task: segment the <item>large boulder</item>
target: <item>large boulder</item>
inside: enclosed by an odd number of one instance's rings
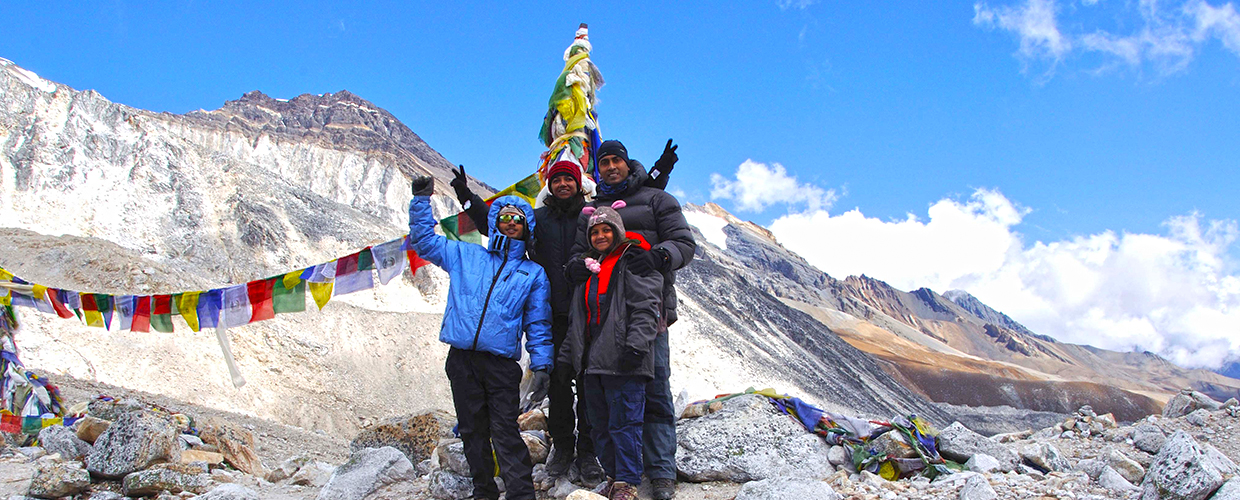
[[[234,483],[227,483],[219,486],[198,497],[194,500],[260,500],[260,496],[258,492],[250,488]]]
[[[298,455],[287,459],[279,465],[268,472],[265,478],[268,482],[276,483],[282,481],[291,477],[295,474],[304,466],[312,462],[310,457],[303,455]]]
[[[206,493],[216,485],[206,470],[200,467],[180,464],[158,464],[148,469],[126,475],[123,481],[123,491],[126,496],[132,497],[157,495],[165,491],[174,494],[185,492],[196,494]]]
[[[86,460],[87,469],[90,473],[105,478],[120,478],[133,472],[145,469],[153,464],[165,462],[179,463],[181,450],[177,442],[177,430],[171,418],[166,415],[146,410],[139,410],[120,414],[113,423],[99,436]]]
[[[472,479],[470,477],[461,475],[449,470],[438,470],[431,473],[428,483],[428,490],[432,497],[442,500],[457,500],[470,498],[473,493]]]
[[[111,425],[111,421],[101,419],[87,415],[80,420],[75,425],[77,437],[88,443],[93,444],[102,433]]]
[[[1221,407],[1220,403],[1215,401],[1205,394],[1189,389],[1184,389],[1178,394],[1170,399],[1163,409],[1162,416],[1166,418],[1172,418],[1184,416],[1198,409],[1217,410]]]
[[[243,427],[233,424],[222,419],[212,417],[202,425],[199,436],[203,442],[216,447],[223,456],[225,461],[242,471],[261,478],[265,476],[265,471],[260,459],[255,451],[255,439],[253,433]]]
[[[765,397],[754,395],[744,395],[726,401],[718,412],[695,419],[683,419],[677,422],[677,442],[676,463],[678,472],[689,480],[697,482],[719,480],[745,482],[777,477],[819,479],[829,476],[834,470],[828,459],[829,446],[819,437],[806,431],[799,423],[774,409]]]
[[[1139,489],[1113,468],[1106,466],[1103,471],[1099,476],[1097,480],[1099,485],[1114,492],[1123,493]]]
[[[1149,423],[1145,423],[1136,426],[1133,430],[1131,436],[1133,446],[1142,451],[1152,454],[1157,454],[1166,440],[1166,436],[1162,429],[1155,425]]]
[[[126,413],[148,410],[147,406],[134,399],[126,398],[118,399],[97,399],[89,403],[88,408],[88,415],[101,420],[114,421]]]
[[[1214,493],[1210,500],[1240,500],[1240,475],[1229,480]]]
[[[381,500],[410,498],[415,495],[414,480],[418,477],[414,467],[404,453],[392,447],[366,448],[355,452],[346,463],[337,468],[327,483],[319,492],[317,500]]]
[[[1145,470],[1139,463],[1125,455],[1118,450],[1112,448],[1107,453],[1105,458],[1107,464],[1128,481],[1133,484],[1140,484],[1144,478]]]
[[[33,479],[37,472],[36,464],[30,463],[23,463],[9,462],[0,467],[0,498],[7,498],[17,495],[25,495],[30,488]]]
[[[440,446],[436,454],[439,460],[439,464],[440,468],[448,469],[458,475],[468,477],[472,475],[471,470],[463,450],[463,442],[459,439],[446,439]]]
[[[46,498],[50,499],[76,495],[86,490],[90,484],[90,475],[78,462],[52,461],[41,461],[36,466],[36,472],[29,486],[28,495],[39,498]]]
[[[735,500],[795,499],[800,500],[837,500],[843,498],[839,493],[835,492],[827,482],[822,480],[786,478],[769,478],[745,483],[736,495]]]
[[[294,485],[300,486],[321,487],[325,485],[334,473],[336,468],[329,464],[319,461],[315,461],[302,467],[294,474],[290,477],[289,482]]]
[[[1184,500],[1202,500],[1208,497],[1223,484],[1227,476],[1235,473],[1235,464],[1210,446],[1197,443],[1187,432],[1177,431],[1167,439],[1149,467],[1142,485],[1144,498],[1153,496],[1153,498]]]
[[[993,500],[997,498],[997,494],[984,475],[975,475],[966,479],[964,484],[959,493],[959,500]]]
[[[452,430],[456,423],[455,417],[443,411],[436,410],[412,416],[393,419],[363,430],[351,441],[350,448],[353,453],[366,448],[392,447],[402,452],[413,464],[429,458],[441,439],[454,438]]]
[[[943,457],[961,463],[967,462],[973,455],[981,453],[987,454],[999,461],[1000,465],[1000,470],[1005,472],[1013,470],[1020,461],[1020,457],[1003,445],[969,429],[959,422],[954,423],[940,431],[938,438],[938,450]]]
[[[917,451],[913,447],[908,438],[903,432],[896,430],[892,430],[887,432],[872,440],[865,446],[876,456],[882,457],[905,458],[914,458],[919,456]]]
[[[530,430],[532,431],[522,431],[521,436],[529,451],[530,457],[533,464],[537,464],[546,462],[549,452],[549,446],[542,431]]]
[[[59,453],[62,458],[69,460],[81,460],[91,452],[91,445],[79,438],[73,430],[62,425],[53,425],[42,429],[38,435],[39,442],[50,453]]]
[[[1020,455],[1021,459],[1027,464],[1032,466],[1044,472],[1059,471],[1067,471],[1071,469],[1071,464],[1061,453],[1056,446],[1049,443],[1034,443],[1021,448]]]

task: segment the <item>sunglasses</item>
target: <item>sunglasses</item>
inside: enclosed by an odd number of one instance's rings
[[[511,214],[502,214],[497,217],[497,221],[501,223],[516,223],[525,224],[525,218],[523,215]]]

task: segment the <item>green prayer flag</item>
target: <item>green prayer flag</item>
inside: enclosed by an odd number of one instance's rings
[[[373,255],[370,248],[368,247],[359,252],[358,269],[359,271],[375,269]]]
[[[282,313],[303,312],[306,308],[305,292],[306,288],[305,281],[300,281],[291,289],[285,286],[284,280],[275,280],[272,294],[273,310],[276,313]]]
[[[152,315],[150,321],[150,326],[157,331],[167,333],[172,333],[174,329],[171,319],[171,315],[167,314],[160,314],[158,315]]]

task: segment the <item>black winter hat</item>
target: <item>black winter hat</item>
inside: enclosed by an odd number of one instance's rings
[[[609,155],[614,155],[619,157],[627,163],[629,160],[627,150],[621,142],[617,140],[607,140],[600,145],[597,151],[597,158],[600,159]]]

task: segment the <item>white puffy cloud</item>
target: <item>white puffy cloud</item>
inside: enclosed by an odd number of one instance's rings
[[[1228,256],[1240,233],[1235,221],[1205,221],[1198,213],[1167,219],[1164,234],[1117,233],[1110,231],[1049,242],[1027,242],[1018,229],[1028,211],[996,190],[978,189],[966,200],[944,199],[930,205],[924,220],[912,214],[901,220],[886,221],[865,216],[857,209],[834,215],[822,210],[790,214],[776,220],[769,226],[780,242],[835,278],[864,274],[883,280],[906,291],[925,286],[940,292],[963,288],[991,306],[1006,313],[1038,333],[1049,334],[1064,342],[1088,344],[1115,350],[1152,350],[1184,366],[1218,367],[1226,361],[1240,359],[1240,281]]]
[[[975,3],[973,23],[979,27],[1000,29],[1014,33],[1019,41],[1018,55],[1025,65],[1039,61],[1049,62],[1048,75],[1064,60],[1075,52],[1099,54],[1106,58],[1100,70],[1116,67],[1127,67],[1139,70],[1149,64],[1161,75],[1170,75],[1185,70],[1203,46],[1217,39],[1226,50],[1240,57],[1240,16],[1231,2],[1216,7],[1203,0],[1190,0],[1178,2],[1161,2],[1157,0],[1141,0],[1135,4],[1130,2],[1112,2],[1108,5],[1115,8],[1112,17],[1124,26],[1134,26],[1131,30],[1119,33],[1087,25],[1088,20],[1068,19],[1061,23],[1060,14],[1064,11],[1074,14],[1093,13],[1079,9],[1060,9],[1054,0],[1024,0],[1018,5],[993,7],[984,2]],[[1060,29],[1061,24],[1077,28],[1069,33]],[[1086,6],[1100,8],[1097,3],[1085,1]]]
[[[733,180],[716,173],[711,174],[711,197],[715,199],[729,199],[734,201],[739,210],[756,212],[764,210],[769,206],[780,204],[786,204],[790,206],[803,206],[810,211],[825,210],[838,198],[834,190],[824,189],[808,183],[800,183],[795,176],[791,176],[781,164],[773,163],[769,165],[746,159],[738,168]]]

